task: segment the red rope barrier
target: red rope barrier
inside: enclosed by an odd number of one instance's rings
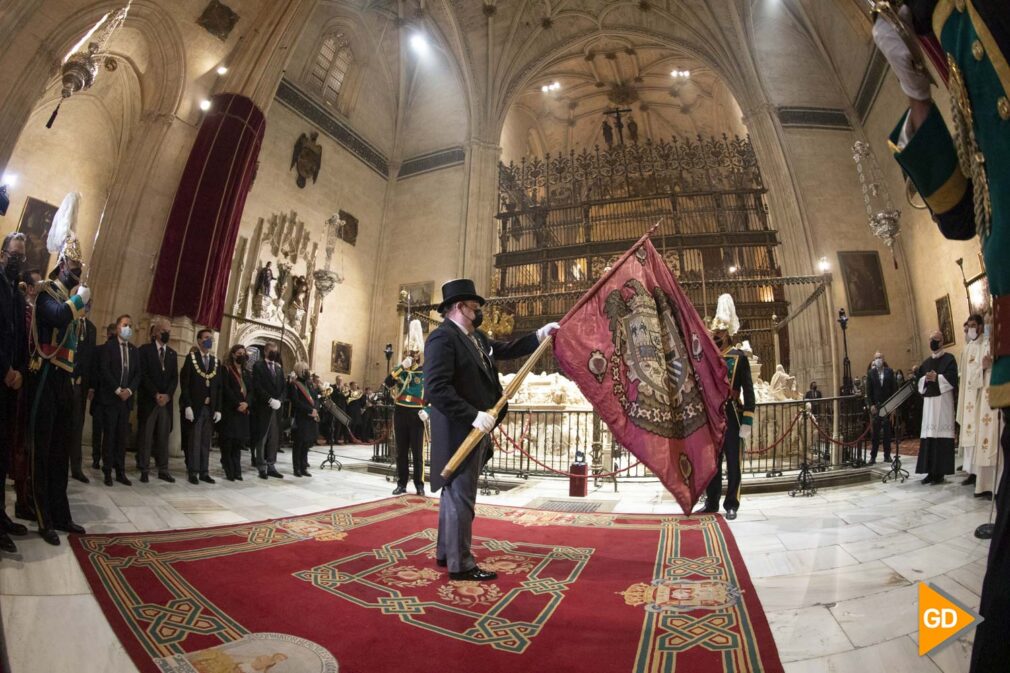
[[[765,453],[781,444],[788,436],[798,421],[806,412],[800,411],[796,415],[784,433],[772,444],[770,446],[759,449],[745,450],[745,453],[755,453],[760,454]]]
[[[823,430],[811,416],[811,422],[823,439],[833,444],[844,447],[852,447],[862,442],[871,431],[872,429],[872,422],[868,423],[866,428],[862,434],[856,439],[851,442],[842,442],[834,439]]]
[[[558,470],[538,460],[513,439],[503,430],[499,429],[504,437],[513,445],[514,449],[519,451],[537,465],[550,472],[558,475],[570,477],[581,477],[604,478],[612,476],[628,471],[641,464],[640,460],[623,468],[610,472],[605,473],[579,474]],[[526,431],[520,438],[520,442],[524,440]],[[527,424],[527,432],[529,427]]]

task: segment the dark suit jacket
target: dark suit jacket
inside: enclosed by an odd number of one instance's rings
[[[891,368],[884,366],[883,371],[884,375],[883,384],[880,380],[879,372],[876,368],[872,367],[867,371],[866,386],[866,405],[879,407],[891,397],[895,393],[897,388],[894,373]]]
[[[198,374],[193,363],[193,357],[187,355],[180,376],[180,406],[183,410],[188,407],[192,408],[195,417],[199,416],[199,411],[207,405],[211,414],[221,409],[221,392],[222,384],[225,373],[223,366],[219,366],[215,375],[209,379],[210,386],[204,377]],[[217,358],[211,354],[208,368],[204,369],[202,353],[196,352],[195,359],[200,370],[208,374],[215,369]]]
[[[27,373],[28,347],[26,320],[26,302],[24,296],[15,284],[13,284],[0,273],[0,386],[3,378],[11,367],[24,375]]]
[[[252,373],[245,369],[241,369],[241,378],[242,384],[230,368],[223,367],[220,371],[223,378],[222,389],[222,419],[218,426],[219,436],[248,442],[250,435],[250,421],[252,406],[255,396]],[[238,407],[243,402],[249,405],[245,412],[239,412]]]
[[[133,394],[125,402],[128,409],[132,409],[140,385],[140,367],[138,349],[133,344],[127,343],[128,355],[128,370],[125,378],[126,386],[122,386],[122,358],[120,345],[117,338],[105,344],[100,357],[99,368],[101,380],[100,388],[96,395],[100,405],[111,406],[122,402],[115,392],[117,388],[124,387],[129,388]]]
[[[433,491],[440,489],[444,483],[440,473],[458,447],[469,433],[478,411],[487,411],[495,405],[503,393],[495,361],[527,356],[540,345],[535,333],[510,342],[494,341],[478,330],[475,335],[487,358],[490,369],[482,363],[481,356],[459,326],[447,319],[431,333],[425,345],[424,364],[425,397],[430,406],[431,448],[431,486]],[[468,462],[475,458],[472,453],[458,470],[465,470]],[[499,423],[507,411],[507,405],[498,419]]]
[[[280,363],[275,363],[275,373],[272,377],[266,360],[259,360],[254,364],[252,373],[253,383],[253,425],[252,429],[254,442],[260,440],[267,432],[270,415],[269,399],[273,398],[283,402],[287,396],[287,385],[286,376]]]
[[[294,425],[292,432],[292,441],[308,444],[311,448],[318,436],[318,422],[310,416],[311,412],[319,409],[318,396],[310,384],[303,382],[299,387],[293,382],[289,385],[288,396],[291,402]]]
[[[140,393],[138,399],[138,410],[141,419],[146,418],[157,405],[155,398],[156,394],[165,394],[169,396],[169,401],[166,405],[170,419],[174,418],[174,398],[178,385],[179,378],[178,359],[177,352],[165,345],[164,370],[158,354],[158,345],[153,342],[148,342],[138,348],[141,371]],[[170,429],[173,421],[170,420]]]

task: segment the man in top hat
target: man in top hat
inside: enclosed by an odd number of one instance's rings
[[[402,362],[388,375],[384,383],[390,389],[397,389],[394,404],[394,424],[396,443],[397,486],[392,495],[400,495],[406,492],[410,463],[413,459],[413,481],[417,495],[424,495],[423,455],[424,423],[430,414],[425,410],[424,379],[421,356],[424,349],[423,331],[419,320],[410,320],[404,351],[406,355]]]
[[[471,538],[479,471],[490,456],[490,433],[505,415],[505,409],[497,419],[488,413],[503,394],[496,367],[496,360],[516,358],[533,353],[541,341],[558,329],[558,323],[549,323],[533,333],[510,342],[492,340],[479,329],[483,321],[482,307],[485,301],[476,291],[473,280],[458,278],[442,285],[442,301],[438,308],[445,321],[431,333],[425,345],[423,371],[426,401],[429,405],[431,436],[431,486],[433,491],[442,490],[440,503],[436,561],[439,566],[447,566],[452,580],[488,581],[497,578],[495,573],[480,569],[471,552]],[[448,479],[441,478],[441,472],[472,429],[478,429],[485,435],[477,447]]]
[[[722,485],[722,462],[725,456],[728,475],[727,493],[723,502],[726,512],[726,520],[736,519],[739,502],[741,478],[742,442],[750,439],[756,402],[747,355],[742,350],[733,347],[732,337],[739,331],[740,324],[732,297],[726,293],[719,297],[716,314],[711,325],[713,339],[722,352],[727,364],[732,396],[725,403],[727,426],[722,448],[717,461],[717,470],[707,488],[704,512],[711,513],[718,512]]]

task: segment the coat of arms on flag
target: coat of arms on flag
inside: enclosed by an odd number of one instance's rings
[[[675,497],[685,513],[689,513],[716,470],[716,461],[726,427],[723,406],[730,395],[726,365],[701,319],[646,235],[611,268],[561,321],[561,329],[554,335],[555,355],[564,373],[577,384],[618,442],[648,466]]]

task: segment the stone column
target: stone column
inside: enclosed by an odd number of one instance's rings
[[[461,257],[459,275],[473,279],[479,291],[491,295],[493,290],[492,283],[493,258],[495,251],[496,222],[494,215],[496,211],[497,199],[498,164],[500,151],[497,143],[472,138],[467,147],[466,174],[466,191],[467,197],[461,236]]]

